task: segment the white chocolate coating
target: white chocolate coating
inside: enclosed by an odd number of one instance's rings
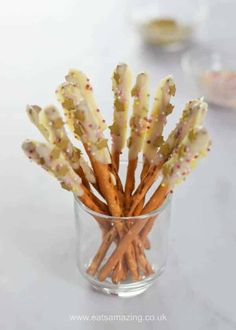
[[[207,103],[204,102],[203,99],[196,99],[191,101],[186,104],[184,110],[180,119],[173,131],[169,135],[167,139],[161,146],[155,158],[154,162],[157,163],[162,162],[168,158],[181,141],[185,138],[189,131],[196,127],[200,128],[204,120],[208,107]]]
[[[42,125],[40,124],[39,119],[39,115],[42,110],[42,108],[37,105],[28,105],[26,109],[26,112],[30,120],[38,129],[47,141],[48,139],[48,132],[46,128]]]
[[[170,103],[171,96],[174,96],[176,88],[172,77],[168,76],[162,80],[158,86],[154,102],[150,120],[150,127],[147,131],[145,138],[144,149],[144,156],[150,163],[154,159],[157,151],[160,146],[163,142],[163,130],[167,120],[167,116],[173,111],[173,107]]]
[[[131,72],[126,64],[118,64],[113,74],[112,81],[112,88],[114,95],[114,106],[113,119],[113,123],[110,127],[112,139],[112,152],[121,152],[125,146],[126,142],[126,136],[128,124],[128,111],[130,98],[131,86]]]
[[[169,161],[164,164],[163,169],[163,173],[164,179],[162,184],[164,185],[166,184],[171,189],[177,184],[181,183],[195,166],[197,161],[202,157],[206,155],[211,142],[208,133],[205,129],[200,129],[196,128],[191,130],[187,136],[178,147],[175,152],[169,160]]]
[[[107,128],[107,126],[99,108],[98,107],[95,100],[92,87],[89,79],[83,72],[73,69],[71,69],[66,77],[65,76],[66,81],[76,85],[80,87],[80,90],[83,97],[89,105],[92,113],[97,119],[98,123],[100,127],[103,131]]]
[[[46,128],[48,132],[48,141],[52,144],[57,146],[63,153],[65,157],[71,164],[73,169],[77,169],[81,166],[84,172],[85,176],[89,182],[94,183],[96,182],[96,180],[92,170],[81,155],[81,151],[74,147],[68,137],[64,127],[64,123],[61,116],[59,112],[55,106],[48,106],[41,111],[39,115],[39,120],[40,124]]]
[[[135,85],[132,90],[132,96],[134,97],[133,110],[133,114],[130,120],[130,124],[131,132],[130,137],[128,142],[129,154],[129,159],[135,159],[138,157],[138,153],[142,150],[144,139],[148,125],[148,121],[147,117],[149,104],[149,80],[147,74],[142,73],[137,76]]]
[[[22,148],[28,158],[40,165],[46,170],[58,179],[61,183],[63,188],[72,191],[79,196],[83,195],[83,190],[81,186],[81,180],[79,176],[75,173],[67,160],[63,156],[59,149],[55,147],[34,141],[27,140],[23,143]]]
[[[95,115],[95,110],[93,104],[90,104],[90,100],[88,97],[84,97],[84,93],[81,89],[80,85],[76,84],[77,83],[66,82],[59,87],[57,91],[58,98],[62,105],[65,111],[69,125],[72,130],[77,138],[80,138],[90,151],[92,156],[98,161],[107,164],[111,163],[111,159],[109,151],[107,146],[107,142],[103,134],[104,126],[101,126],[101,122],[99,118]]]

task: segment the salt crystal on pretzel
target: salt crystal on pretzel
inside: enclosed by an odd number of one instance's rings
[[[113,124],[108,128],[110,128],[112,140],[112,156],[116,167],[119,168],[119,158],[120,154],[125,146],[126,142],[126,137],[128,117],[128,112],[130,96],[131,88],[131,73],[127,64],[118,64],[113,74],[112,79],[112,88],[114,95],[114,101]]]

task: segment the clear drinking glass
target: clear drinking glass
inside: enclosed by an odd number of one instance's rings
[[[77,239],[76,252],[77,250],[77,264],[81,273],[92,286],[95,289],[104,293],[127,297],[137,295],[147,290],[162,273],[165,267],[167,259],[168,237],[170,218],[171,195],[169,195],[161,207],[148,214],[132,217],[114,217],[97,213],[89,209],[75,197],[74,203]],[[133,251],[134,262],[138,262],[139,279],[133,279],[129,270],[127,273],[127,263],[126,255],[121,259],[122,263],[116,263],[116,267],[101,281],[99,278],[102,269],[119,245],[119,241],[116,239],[117,235],[116,228],[117,224],[121,225],[129,232],[124,235],[131,235],[133,225],[143,229],[134,238],[128,246],[126,246],[125,251],[129,250]],[[99,260],[95,258],[96,253],[99,257],[102,255],[97,253],[103,242],[102,247],[106,246],[107,252],[99,265],[95,263]],[[127,167],[127,162],[120,163],[120,178],[124,180]],[[122,273],[125,279],[118,282],[115,274],[120,270],[120,265],[122,265]],[[108,228],[106,232],[102,232],[101,227],[99,223],[107,224]],[[143,165],[139,162],[137,172],[137,177]],[[98,266],[96,271],[96,267],[92,268],[91,264]],[[144,232],[149,230],[150,231],[146,236]],[[90,266],[90,273],[87,271]],[[100,249],[100,252],[105,250]]]

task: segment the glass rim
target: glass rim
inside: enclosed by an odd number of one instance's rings
[[[79,197],[74,194],[74,202],[78,204],[84,211],[95,217],[101,218],[105,220],[120,221],[126,221],[134,219],[137,220],[144,220],[148,218],[149,217],[153,217],[158,215],[164,210],[165,210],[170,203],[172,199],[172,194],[170,191],[167,196],[165,200],[160,207],[148,213],[142,214],[144,215],[140,215],[134,216],[136,215],[128,216],[115,216],[104,214],[94,211],[86,206],[85,204],[80,201]]]

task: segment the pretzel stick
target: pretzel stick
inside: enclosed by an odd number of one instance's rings
[[[132,96],[134,97],[133,110],[133,114],[130,121],[131,133],[128,141],[129,155],[128,169],[127,172],[125,188],[125,205],[128,210],[131,195],[135,186],[135,171],[137,166],[138,156],[139,153],[142,149],[145,135],[147,127],[147,118],[149,98],[149,94],[148,93],[149,89],[148,76],[144,73],[140,73],[136,79],[136,83],[131,92]]]
[[[125,191],[125,206],[128,210],[130,200],[135,184],[135,172],[137,165],[138,155],[142,148],[145,134],[147,126],[147,117],[149,97],[148,90],[148,76],[144,73],[142,73],[137,76],[136,83],[134,87],[131,92],[131,94],[134,98],[133,110],[133,114],[130,122],[131,132],[128,143],[129,153],[129,158],[127,174],[126,178]],[[142,242],[137,239],[134,243],[136,258],[142,270],[146,273],[151,269],[151,267],[146,259],[143,247],[141,248]],[[127,222],[128,228],[131,222]]]
[[[192,128],[201,126],[206,114],[207,108],[207,104],[201,99],[197,99],[187,103],[183,112],[182,116],[179,121],[175,128],[170,134],[165,142],[161,146],[155,157],[154,162],[150,167],[147,174],[139,186],[136,190],[132,198],[132,202],[130,207],[130,211],[128,215],[132,215],[136,208],[156,179],[161,170],[162,166],[168,159],[171,155],[174,150],[178,145],[184,138]]]
[[[23,143],[22,148],[28,157],[54,176],[61,182],[61,186],[65,189],[71,191],[78,196],[81,201],[88,207],[96,212],[103,213],[91,197],[92,193],[85,187],[83,185],[81,180],[77,174],[73,170],[69,163],[63,156],[61,152],[58,148],[51,145],[47,145],[43,143],[36,142],[36,141],[27,140]],[[102,229],[109,230],[108,223],[96,217],[97,222],[99,223]]]
[[[131,72],[126,64],[118,64],[113,74],[112,81],[112,89],[114,93],[114,103],[113,124],[109,127],[111,132],[112,140],[112,157],[113,163],[118,173],[119,167],[119,163],[120,155],[125,145],[126,141],[126,136],[128,116],[129,101],[130,97],[131,85]]]
[[[185,180],[190,171],[196,164],[197,160],[206,155],[208,149],[210,144],[210,140],[207,131],[204,129],[193,129],[184,140],[177,149],[175,153],[163,167],[163,181],[142,211],[142,214],[146,214],[153,211],[153,207],[158,208],[164,201],[170,190],[172,190],[176,184],[178,184]],[[129,231],[123,238],[116,249],[102,268],[99,273],[98,277],[100,281],[104,280],[122,256],[129,245],[141,231],[144,226],[149,220],[150,218],[146,220],[136,221],[135,223]]]
[[[113,175],[109,169],[109,165],[111,162],[110,156],[106,141],[103,135],[103,128],[101,124],[101,119],[97,118],[96,112],[96,108],[90,98],[85,91],[89,90],[91,94],[91,86],[83,85],[83,79],[80,79],[81,73],[73,71],[66,77],[67,82],[60,86],[57,92],[66,114],[70,119],[70,124],[74,126],[72,128],[76,137],[79,137],[84,145],[88,154],[96,176],[100,190],[107,201],[110,212],[113,216],[121,217],[122,213],[122,209],[119,203],[119,197]],[[132,275],[134,279],[138,279],[139,277],[136,263],[132,253],[132,246],[126,252],[127,261]],[[125,232],[121,221],[115,221],[114,224],[117,230],[119,237],[122,238]],[[68,78],[72,75],[73,77],[73,85]]]

